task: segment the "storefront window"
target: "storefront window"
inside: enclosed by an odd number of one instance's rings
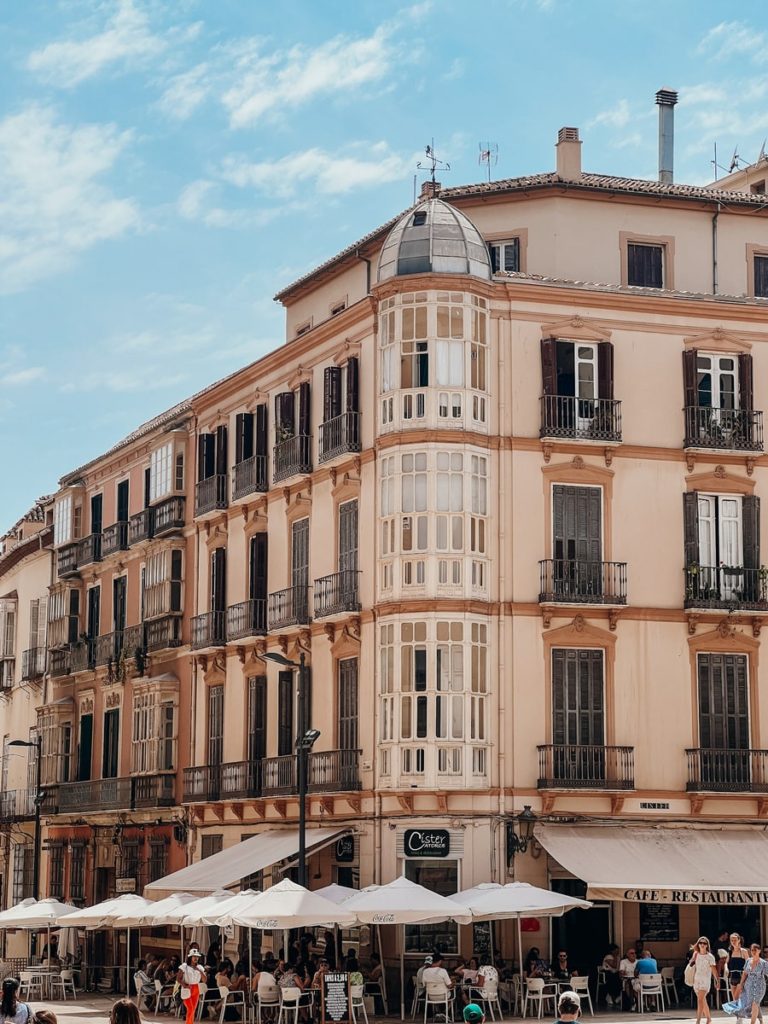
[[[410,880],[440,895],[449,897],[458,891],[459,886],[458,873],[458,860],[430,860],[410,859],[405,861],[405,877]],[[405,927],[405,953],[429,953],[438,950],[444,954],[453,954],[458,952],[458,926],[452,922],[443,922],[438,924],[428,925],[410,925]]]

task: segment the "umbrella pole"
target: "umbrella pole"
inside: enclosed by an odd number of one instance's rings
[[[131,930],[129,926],[127,929],[127,939],[126,962],[126,999],[130,999],[130,940]]]
[[[524,985],[523,968],[522,945],[521,917],[518,913],[517,920],[518,957],[519,963],[520,993],[521,1005],[524,1005],[523,1001],[525,992]]]
[[[250,925],[248,928],[248,939],[249,955],[248,970],[247,974],[248,978],[249,994],[252,998],[253,992],[252,987],[253,965],[253,956],[252,933]],[[251,1011],[253,1014],[253,1000],[251,997]]]
[[[385,1014],[388,1014],[388,1001],[386,975],[386,971],[384,958],[384,954],[381,937],[381,926],[377,924],[376,929],[381,967],[382,968],[381,981],[383,1001],[385,1010]]]
[[[400,991],[401,1013],[401,1021],[405,1019],[405,982],[404,959],[405,933],[405,926],[404,923],[401,927],[400,970]]]

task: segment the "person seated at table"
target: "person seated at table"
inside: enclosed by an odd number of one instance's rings
[[[560,950],[553,966],[552,973],[553,977],[559,981],[568,981],[576,972],[569,967],[567,950]]]
[[[604,973],[606,992],[606,1005],[619,1004],[622,988],[622,981],[620,973],[620,966],[619,945],[611,944],[602,961],[601,968]]]
[[[473,957],[466,963],[464,963],[455,970],[454,974],[457,980],[463,985],[474,984],[477,978],[478,966],[477,958]]]
[[[306,983],[303,971],[297,970],[297,965],[290,964],[285,966],[278,979],[278,987],[282,990],[289,988],[297,988],[302,991],[305,989]]]
[[[649,949],[644,949],[642,957],[638,959],[635,965],[635,976],[636,978],[642,975],[657,974],[659,973],[658,965],[656,960]]]
[[[146,970],[147,976],[152,980],[154,980],[154,974],[160,962],[160,958],[156,954],[152,953],[147,956],[147,962]]]
[[[215,940],[210,945],[207,952],[205,964],[208,967],[212,967],[215,969],[221,961],[221,943]]]
[[[147,964],[146,960],[140,959],[138,965],[138,969],[134,975],[134,981],[137,992],[137,1000],[140,1006],[143,998],[145,1008],[149,1010],[151,1002],[154,1000],[156,994],[154,982],[150,978],[146,970]]]
[[[322,958],[312,978],[311,988],[315,990],[322,990],[323,976],[329,971],[329,964],[327,958]]]
[[[248,966],[247,962],[243,960],[239,960],[230,976],[231,980],[231,990],[247,992],[248,991],[250,980],[248,974]]]
[[[489,963],[480,965],[474,987],[479,990],[485,989],[488,983],[498,985],[499,981],[499,972],[497,968]]]
[[[380,955],[376,952],[370,953],[370,966],[365,974],[365,984],[364,993],[374,997],[376,1009],[381,1004],[383,1013],[383,970]]]
[[[540,956],[540,950],[536,947],[531,947],[524,961],[523,973],[525,979],[534,978],[543,978],[549,974],[549,965]]]
[[[448,990],[452,990],[454,986],[452,980],[444,966],[442,954],[437,952],[433,955],[431,965],[425,966],[422,975],[422,983],[425,987],[431,984],[443,984]]]
[[[326,930],[324,934],[324,942],[323,955],[328,961],[331,968],[335,970],[336,962],[336,949],[334,932],[330,930]]]
[[[345,963],[345,969],[349,974],[349,978],[350,986],[363,986],[364,980],[360,965],[356,955],[353,950],[349,950]]]
[[[619,975],[622,987],[622,1009],[627,1010],[633,1009],[635,1004],[634,984],[635,976],[635,970],[637,962],[637,955],[634,947],[628,947],[626,954],[621,960],[619,964]]]
[[[49,959],[58,960],[58,944],[59,940],[57,935],[53,934],[50,938],[50,943],[46,943],[43,947],[41,957],[42,961],[44,962]]]
[[[515,974],[514,970],[506,965],[505,961],[501,956],[497,956],[494,961],[493,965],[496,970],[501,981],[511,981]]]

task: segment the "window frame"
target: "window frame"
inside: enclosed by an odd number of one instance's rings
[[[489,233],[484,236],[488,248],[492,267],[492,258],[490,252],[491,246],[509,243],[517,238],[518,244],[518,268],[517,273],[528,273],[528,228],[519,228],[512,228],[506,231],[498,231]],[[492,275],[497,272],[492,270]],[[504,274],[504,271],[497,271]]]
[[[768,244],[747,243],[746,248],[747,276],[747,295],[752,298],[764,298],[768,299],[768,291],[763,295],[758,295],[756,291],[756,258],[762,258],[768,261]]]
[[[650,288],[656,291],[672,291],[675,287],[674,260],[675,250],[675,237],[667,235],[645,235],[640,233],[623,231],[619,235],[620,261],[620,284],[625,287],[641,287]],[[634,285],[629,282],[629,244],[662,247],[662,283],[660,288],[650,285]]]

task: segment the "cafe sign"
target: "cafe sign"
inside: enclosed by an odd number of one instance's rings
[[[423,858],[446,858],[450,852],[450,834],[448,830],[440,829],[407,829],[404,833],[404,853],[406,857]]]
[[[661,903],[677,905],[716,906],[768,906],[768,890],[718,890],[696,889],[626,888],[590,886],[586,896],[592,900],[615,900],[639,903]]]

